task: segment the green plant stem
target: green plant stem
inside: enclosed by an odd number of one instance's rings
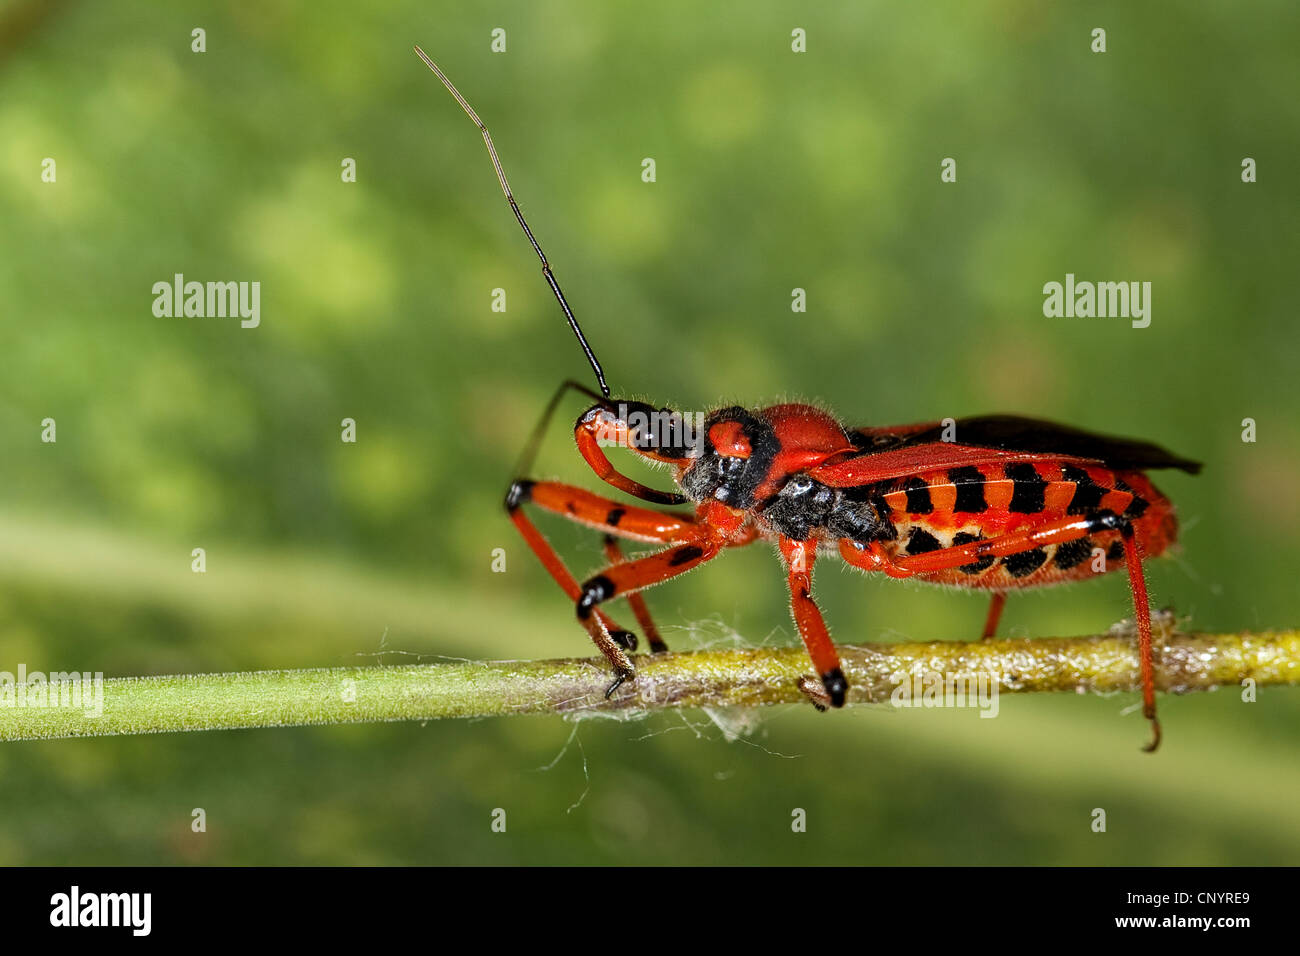
[[[603,694],[611,677],[603,659],[450,663],[105,679],[102,686],[102,714],[91,717],[82,706],[17,706],[32,685],[0,685],[0,741],[67,737],[528,714],[637,714],[665,708],[744,707],[806,702],[797,681],[810,670],[803,647],[711,650],[636,657],[637,677],[606,700]],[[1138,689],[1138,662],[1131,634],[1116,633],[1080,638],[848,645],[839,648],[852,687],[849,704],[887,703],[902,675],[991,675],[1002,694],[1059,691],[1126,692]],[[1157,635],[1155,679],[1159,690],[1175,693],[1203,691],[1252,679],[1259,685],[1300,683],[1300,630],[1259,633]]]

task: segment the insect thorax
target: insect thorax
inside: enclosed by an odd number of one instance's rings
[[[705,420],[700,454],[681,476],[680,484],[687,497],[695,501],[716,500],[736,509],[753,508],[757,489],[767,478],[780,447],[772,427],[760,417],[736,405],[710,413]],[[721,454],[710,437],[713,427],[725,422],[735,424],[744,436],[749,448],[747,458]]]
[[[716,500],[736,509],[751,511],[760,526],[795,540],[807,540],[814,536],[851,539],[865,543],[898,537],[879,485],[834,489],[799,471],[782,478],[775,491],[768,492],[773,483],[773,468],[782,445],[773,427],[762,415],[736,406],[712,412],[705,421],[704,440],[700,455],[681,476],[680,483],[685,494],[694,501]],[[742,435],[749,455],[741,457],[721,453],[711,438],[714,425],[727,424]]]
[[[754,508],[758,520],[779,534],[797,540],[806,540],[814,536],[848,539],[866,544],[876,541],[888,541],[897,538],[897,531],[889,516],[889,510],[874,484],[857,488],[835,488],[822,484],[803,474],[797,474],[790,477],[778,492]]]

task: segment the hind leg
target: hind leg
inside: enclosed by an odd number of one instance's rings
[[[1006,593],[999,591],[993,593],[990,605],[981,637],[984,641],[991,639],[996,635],[999,622],[1006,600]]]

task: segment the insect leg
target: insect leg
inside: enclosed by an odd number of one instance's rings
[[[611,566],[583,583],[575,605],[578,619],[596,639],[601,626],[595,613],[598,605],[617,596],[624,596],[681,574],[715,557],[721,550],[721,543],[707,545],[683,544],[644,558]],[[625,670],[615,667],[615,679],[605,692],[608,698],[622,683],[635,675],[630,666]]]
[[[982,634],[984,640],[992,639],[996,634],[1001,615],[1006,601],[1006,592],[998,591],[993,593],[988,613]]]
[[[598,401],[602,400],[600,395],[583,385],[571,379],[566,379],[557,388],[541,413],[515,466],[514,473],[520,476],[529,473],[539,451],[547,429],[562,400],[569,391],[576,391]]]
[[[849,686],[841,670],[841,663],[830,637],[822,615],[811,595],[812,569],[816,554],[816,542],[798,541],[781,536],[779,547],[787,568],[787,580],[791,598],[791,609],[798,630],[833,707],[843,707]]]
[[[672,543],[695,538],[698,533],[698,523],[693,515],[658,511],[633,505],[626,505],[579,487],[558,482],[517,479],[512,485],[506,499],[507,511],[513,514],[521,504],[527,503],[600,531],[620,537],[652,543]]]
[[[697,518],[696,523],[683,532],[683,541],[667,549],[642,558],[610,566],[582,583],[576,606],[577,617],[591,632],[596,624],[594,613],[600,604],[617,597],[626,597],[638,591],[680,575],[714,558],[728,545],[747,543],[752,537],[738,537],[747,516],[719,505],[712,507],[706,502]],[[619,673],[607,696],[632,674]]]
[[[506,505],[511,519],[528,545],[548,572],[570,598],[576,602],[582,593],[579,585],[552,546],[519,507],[519,502],[513,500],[513,494],[506,499]],[[629,674],[633,668],[622,648],[632,649],[635,645],[635,635],[617,626],[608,616],[600,613],[593,624],[588,630],[597,648],[607,659],[617,674]]]
[[[690,515],[676,515],[619,503],[581,488],[556,482],[519,479],[512,484],[504,502],[509,516],[539,560],[575,604],[583,599],[584,591],[550,544],[524,512],[521,506],[527,503],[609,534],[650,542],[671,543],[684,539],[695,539],[701,535],[700,524]],[[635,635],[620,628],[598,608],[582,621],[593,641],[610,662],[617,676],[611,691],[633,674],[633,669],[624,651],[635,649]],[[645,635],[653,650],[662,649],[663,645],[651,623]],[[641,621],[641,613],[633,604],[633,611]],[[646,613],[643,629],[649,619]]]
[[[1161,729],[1156,714],[1152,655],[1150,610],[1143,569],[1141,552],[1131,520],[1107,509],[1089,515],[1063,519],[1012,533],[902,558],[886,556],[880,548],[868,549],[844,539],[840,545],[841,554],[851,563],[868,570],[884,570],[894,576],[944,570],[992,556],[1002,557],[1046,545],[1063,543],[1102,531],[1118,531],[1121,537],[1135,610],[1143,690],[1144,716],[1152,723],[1153,739],[1144,749],[1151,753],[1160,745]]]
[[[601,444],[608,442],[630,448],[639,454],[660,462],[683,465],[689,462],[688,448],[656,450],[637,447],[639,437],[617,410],[602,404],[591,407],[576,423],[574,435],[579,452],[597,477],[623,492],[651,503],[672,505],[686,503],[686,496],[676,492],[666,492],[651,488],[619,472],[605,454]]]
[[[529,519],[518,511],[518,505],[530,497],[529,492],[534,483],[521,479],[513,483],[506,499],[506,506],[512,520],[543,565],[570,598],[576,601],[579,595],[578,584],[554,550]],[[516,474],[525,474],[530,470],[538,452],[547,427],[565,395],[570,391],[576,391],[602,402],[602,396],[572,379],[562,382],[546,405],[527,442],[516,466]],[[636,636],[631,632],[620,628],[603,612],[599,617],[614,642],[626,650],[636,650]],[[598,499],[575,487],[571,492],[594,499],[588,505],[588,511]],[[574,517],[568,508],[551,508],[566,517]],[[559,497],[563,498],[564,486],[558,486]],[[604,646],[598,640],[597,647]],[[614,504],[605,500],[606,505]]]
[[[874,542],[869,546],[848,538],[841,538],[839,544],[839,549],[842,559],[847,563],[866,571],[881,571],[894,579],[904,579],[912,577],[916,573],[899,566],[893,557],[886,553],[878,542]]]
[[[597,606],[616,597],[623,597],[682,574],[714,558],[722,549],[724,543],[703,536],[699,543],[684,543],[639,559],[609,566],[583,583],[577,609],[578,618],[587,623]]]
[[[640,593],[632,593],[626,598],[646,638],[652,652],[664,652],[668,649],[653,622],[643,597]],[[617,539],[612,535],[606,534],[604,540],[606,557],[613,564],[624,563],[626,559]]]
[[[1162,736],[1161,727],[1156,715],[1152,653],[1150,609],[1142,563],[1142,557],[1131,522],[1126,520],[1120,528],[1137,624],[1143,691],[1143,715],[1151,724],[1153,735],[1152,740],[1143,749],[1147,752],[1154,752],[1159,746]]]
[[[922,553],[889,559],[896,568],[915,573],[920,573],[945,570],[988,557],[1004,557],[1048,545],[1066,543],[1098,532],[1119,530],[1129,522],[1112,511],[1099,511],[1094,514],[1065,518],[984,539]]]

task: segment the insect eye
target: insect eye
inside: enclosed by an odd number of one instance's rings
[[[737,476],[743,469],[745,465],[745,460],[741,458],[732,456],[718,456],[716,467],[720,476],[725,477],[723,478]]]
[[[793,494],[801,495],[806,493],[812,489],[814,484],[811,478],[803,475],[800,475],[793,478],[787,483],[786,488]]]

